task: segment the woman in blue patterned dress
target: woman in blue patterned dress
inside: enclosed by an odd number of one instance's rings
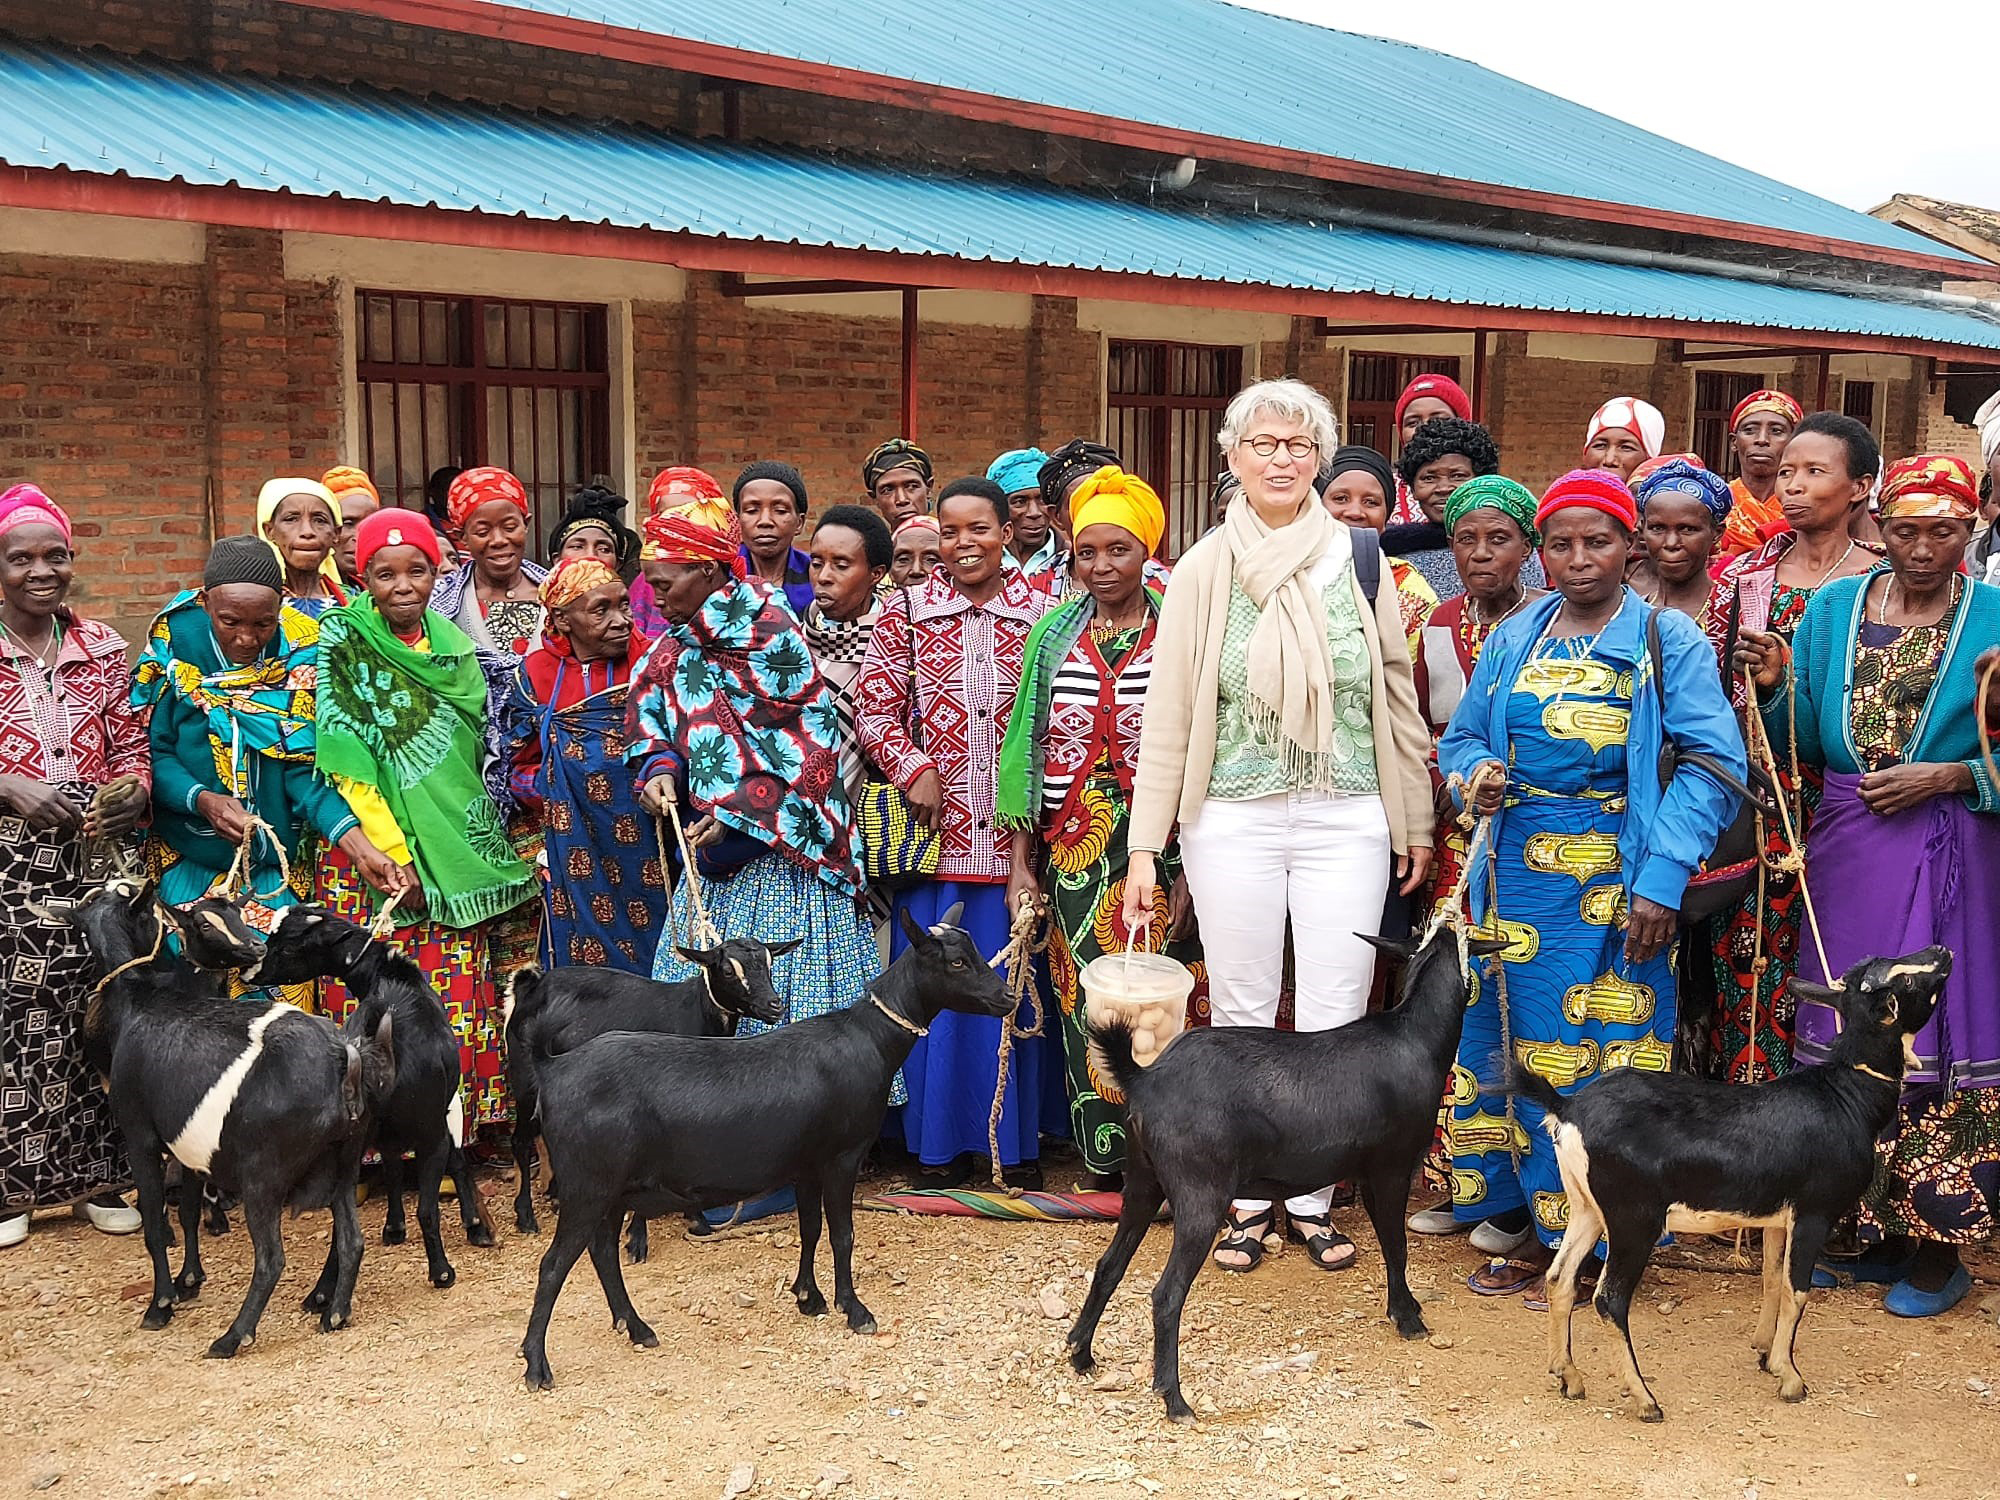
[[[1517,1061],[1566,1092],[1611,1067],[1668,1068],[1676,1017],[1672,946],[1683,889],[1735,809],[1735,796],[1709,772],[1685,761],[1663,788],[1657,774],[1663,743],[1708,755],[1741,780],[1746,754],[1706,637],[1686,614],[1657,611],[1658,656],[1648,649],[1650,607],[1622,582],[1637,506],[1615,474],[1576,470],[1550,487],[1536,515],[1553,592],[1493,632],[1439,747],[1440,770],[1493,817],[1491,844],[1472,865],[1469,889],[1473,913],[1511,940],[1469,1009],[1453,1079],[1452,1141],[1455,1214],[1515,1231],[1534,1228],[1528,1248],[1480,1269],[1467,1283],[1481,1295],[1536,1292],[1568,1220],[1552,1142],[1534,1105],[1497,1094],[1496,1053]]]

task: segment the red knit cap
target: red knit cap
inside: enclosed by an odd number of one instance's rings
[[[1456,416],[1463,420],[1472,420],[1472,404],[1468,395],[1455,379],[1441,374],[1423,374],[1412,380],[1399,396],[1394,409],[1394,424],[1400,428],[1404,414],[1409,405],[1417,399],[1430,398],[1445,402]]]
[[[385,546],[414,545],[427,556],[435,569],[441,563],[441,546],[431,522],[422,514],[405,509],[387,508],[375,511],[357,524],[355,535],[357,569],[364,573],[373,554]]]
[[[1580,507],[1595,509],[1617,520],[1629,533],[1638,529],[1637,504],[1630,489],[1614,472],[1601,469],[1579,469],[1562,476],[1545,492],[1536,514],[1536,527],[1544,532],[1551,516],[1565,509]]]

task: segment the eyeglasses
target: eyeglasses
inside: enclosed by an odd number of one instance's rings
[[[1292,459],[1302,461],[1311,457],[1319,448],[1315,440],[1301,436],[1282,439],[1266,434],[1241,440],[1243,444],[1258,457],[1267,459],[1274,457],[1281,445]]]

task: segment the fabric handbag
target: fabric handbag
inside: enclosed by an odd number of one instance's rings
[[[941,850],[941,836],[938,830],[926,830],[916,819],[905,793],[870,766],[857,802],[856,819],[861,841],[860,866],[869,886],[892,891],[918,884],[937,875]],[[922,749],[910,593],[907,587],[902,590],[908,632],[908,706],[905,725],[913,743]]]
[[[1722,831],[1708,860],[1689,882],[1678,917],[1685,926],[1734,908],[1750,890],[1763,854],[1765,828],[1779,824],[1775,788],[1763,770],[1752,766],[1747,786],[1711,755],[1679,747],[1665,731],[1666,700],[1663,653],[1659,624],[1661,607],[1655,606],[1646,624],[1646,645],[1663,724],[1658,780],[1663,792],[1683,764],[1696,767],[1739,796],[1736,817]]]

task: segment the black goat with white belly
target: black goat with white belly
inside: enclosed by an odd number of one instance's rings
[[[245,981],[268,985],[293,984],[321,977],[340,978],[357,1001],[342,1029],[352,1043],[372,1035],[384,1016],[391,1020],[397,1055],[395,1084],[372,1115],[372,1141],[380,1150],[387,1208],[381,1243],[401,1245],[407,1234],[403,1197],[403,1154],[413,1153],[417,1179],[417,1219],[426,1254],[429,1281],[446,1289],[457,1279],[442,1242],[439,1200],[442,1177],[449,1171],[458,1190],[459,1212],[468,1244],[488,1248],[496,1243],[463,1152],[464,1123],[460,1046],[443,1003],[418,965],[360,926],[320,906],[300,905],[287,909],[258,963],[244,972]],[[303,1302],[307,1311],[321,1311],[331,1297],[339,1268],[331,1254],[318,1284]]]
[[[544,1341],[553,1305],[578,1256],[588,1249],[617,1327],[636,1345],[653,1346],[658,1338],[633,1307],[622,1277],[616,1238],[622,1215],[696,1211],[731,1204],[788,1184],[797,1192],[801,1250],[792,1290],[801,1314],[822,1315],[828,1310],[813,1272],[823,1213],[830,1228],[836,1284],[834,1301],[856,1333],[874,1333],[874,1318],[854,1292],[852,1194],[862,1162],[880,1131],[892,1083],[915,1041],[942,1009],[1000,1017],[1013,1009],[1006,984],[956,922],[957,908],[928,930],[902,917],[911,944],[855,1006],[795,1022],[755,1037],[733,1040],[612,1032],[559,1055],[537,1048],[545,1139],[562,1187],[556,1231],[542,1260],[523,1352],[530,1389],[553,1387]]]
[[[538,1047],[553,1053],[568,1052],[597,1036],[616,1031],[700,1037],[732,1037],[743,1017],[774,1025],[784,1019],[785,1003],[772,986],[772,962],[800,946],[799,940],[772,945],[733,937],[710,949],[675,948],[699,973],[680,981],[657,981],[622,971],[587,967],[526,968],[511,981],[504,1006],[509,1093],[517,1110],[512,1140],[518,1183],[514,1207],[517,1231],[530,1234],[539,1230],[532,1199],[534,1145],[540,1133],[540,1092],[534,1055]],[[634,1262],[645,1259],[645,1220],[634,1218],[629,1249]]]
[[[1369,938],[1381,951],[1409,959],[1400,1005],[1332,1030],[1301,1035],[1247,1027],[1198,1030],[1179,1037],[1147,1068],[1134,1063],[1130,1028],[1121,1025],[1090,1031],[1128,1103],[1128,1148],[1123,1205],[1115,1236],[1097,1265],[1089,1293],[1069,1336],[1072,1366],[1081,1374],[1094,1369],[1093,1340],[1099,1319],[1164,1201],[1173,1205],[1173,1248],[1153,1292],[1154,1386],[1173,1421],[1194,1420],[1179,1383],[1179,1329],[1183,1306],[1233,1197],[1284,1197],[1355,1177],[1385,1261],[1388,1314],[1405,1339],[1428,1332],[1406,1280],[1405,1206],[1411,1181],[1432,1139],[1439,1099],[1458,1045],[1469,991],[1454,932],[1442,929],[1423,944]],[[1498,952],[1505,942],[1474,938],[1467,945],[1471,954]]]
[[[137,882],[115,881],[73,910],[72,917],[107,976],[86,1017],[86,1042],[107,1080],[111,1103],[126,1143],[155,1282],[142,1328],[166,1327],[178,1301],[193,1300],[202,1282],[197,1244],[199,1196],[184,1192],[180,1215],[189,1254],[178,1282],[170,1276],[166,1248],[163,1153],[240,1197],[256,1258],[251,1286],[230,1329],[209,1347],[209,1357],[229,1358],[250,1342],[285,1263],[280,1219],[284,1208],[331,1207],[338,1278],[320,1325],[326,1332],[347,1324],[362,1248],[354,1191],[368,1111],[394,1084],[392,1029],[387,1019],[365,1042],[345,1042],[328,1023],[279,1001],[265,1005],[223,998],[185,959],[160,955],[160,920],[180,921]],[[208,909],[183,929],[213,963],[253,964],[263,945],[245,926],[224,942],[227,915]]]
[[[1875,1141],[1894,1116],[1910,1042],[1930,1018],[1952,968],[1951,953],[1936,946],[1907,956],[1858,963],[1831,989],[1794,979],[1795,996],[1835,1006],[1843,1026],[1826,1063],[1750,1087],[1626,1068],[1606,1074],[1569,1096],[1516,1067],[1511,1087],[1544,1108],[1568,1200],[1569,1224],[1548,1275],[1550,1371],[1570,1400],[1586,1393],[1572,1354],[1571,1327],[1578,1269],[1603,1236],[1608,1253],[1595,1298],[1597,1309],[1621,1334],[1627,1386],[1646,1422],[1664,1415],[1638,1367],[1628,1325],[1631,1300],[1662,1232],[1714,1233],[1753,1227],[1763,1230],[1763,1305],[1753,1342],[1761,1367],[1779,1375],[1781,1400],[1802,1401],[1808,1392],[1794,1354],[1814,1265],[1834,1224],[1855,1206],[1876,1169]]]

